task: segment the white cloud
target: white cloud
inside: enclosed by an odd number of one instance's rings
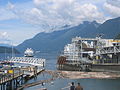
[[[13,9],[15,7],[14,4],[13,4],[10,2],[8,2],[7,7],[7,9]]]
[[[88,20],[86,21],[91,21],[95,20],[99,22],[102,22],[106,19],[105,18],[103,14],[95,4],[90,3],[86,3],[87,1],[85,0],[85,3],[82,2],[84,1],[74,0],[33,0],[34,6],[34,7],[27,9],[29,8],[20,9],[15,7],[16,5],[14,6],[14,10],[13,10],[19,17],[21,19],[31,24],[36,25],[39,27],[41,27],[46,29],[50,29],[59,28],[67,24],[68,25],[75,25],[81,23],[83,21]],[[100,0],[95,1],[98,3]]]
[[[6,32],[0,32],[0,44],[10,44],[10,41],[8,37],[8,33]]]
[[[0,32],[0,38],[7,38],[8,37],[7,32]]]
[[[120,8],[120,0],[107,0],[107,3]]]
[[[106,13],[110,15],[108,16],[111,16],[112,18],[115,17],[113,18],[117,17],[120,17],[120,0],[107,0],[106,4],[105,2],[104,4],[105,5],[103,5]]]
[[[0,20],[7,20],[16,18],[16,15],[14,14],[10,11],[5,8],[0,8]]]
[[[0,7],[0,20],[5,20],[16,19],[18,17],[9,9],[13,9],[14,7],[14,5],[12,3],[8,2],[8,4],[3,7],[4,6]]]
[[[104,7],[108,13],[109,12],[112,16],[116,16],[116,17],[120,15],[119,11],[119,7],[116,6],[119,5],[115,3],[113,4],[112,0],[111,1],[109,0],[105,3],[105,0],[69,0],[33,0],[33,2],[18,4],[12,5],[14,4],[8,3],[7,5],[7,9],[0,10],[1,12],[0,20],[2,20],[14,18],[18,18],[30,24],[37,26],[37,27],[41,27],[46,30],[46,29],[50,29],[59,28],[67,24],[68,25],[75,25],[80,23],[84,21],[92,21],[96,20],[98,22],[104,22],[109,17],[110,19],[110,15],[108,16],[105,15],[104,10],[103,12],[101,8],[104,2]],[[118,1],[120,0],[115,0]]]
[[[75,7],[73,11],[73,16],[77,19],[75,20],[87,21],[85,20],[90,21],[91,21],[95,20],[99,22],[105,21],[104,20],[104,16],[102,12],[99,12],[98,8],[94,5],[89,3],[87,4],[85,4],[81,5],[76,3]],[[79,24],[79,21],[78,22]]]
[[[38,5],[41,3],[41,0],[34,0],[34,2],[37,6]]]

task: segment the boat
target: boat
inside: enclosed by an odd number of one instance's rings
[[[88,46],[88,43],[81,41],[82,42],[76,41],[72,41],[72,42],[71,44],[67,44],[64,48],[63,54],[61,54],[58,58],[58,63],[57,61],[58,67],[58,69],[67,70],[72,70],[85,71],[87,70],[88,72],[89,67],[92,63],[92,59],[94,51],[93,53],[94,48],[93,50],[90,46],[89,44]],[[86,50],[90,49],[89,50],[89,51]]]
[[[34,57],[34,52],[32,48],[27,48],[24,53],[24,56],[27,57]]]
[[[59,57],[58,56],[57,66],[58,64],[58,69],[63,70],[73,70],[82,71],[80,70],[87,71],[100,71],[105,72],[103,71],[116,72],[120,72],[120,40],[118,39],[102,39],[101,36],[97,36],[96,38],[84,38],[78,37],[72,38],[72,40],[71,44],[67,44],[64,48],[63,54]]]

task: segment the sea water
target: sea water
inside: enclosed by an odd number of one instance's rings
[[[77,86],[78,81],[80,83],[84,90],[120,90],[120,79],[113,79],[115,80],[111,79],[107,80],[109,79],[58,79],[54,81],[53,81],[52,85],[51,83],[46,83],[44,86],[40,85],[34,86],[29,88],[23,89],[26,90],[40,90],[40,88],[47,88],[47,90],[60,90],[65,87],[67,86],[72,82],[74,82]],[[69,88],[65,89],[63,90],[69,90]]]

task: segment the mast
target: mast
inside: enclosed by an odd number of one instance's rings
[[[6,47],[5,49],[5,60],[6,58]]]
[[[11,41],[12,51],[12,57],[14,57],[14,49],[13,51],[14,47],[13,49],[13,43]]]
[[[81,41],[81,50],[80,48],[81,55],[81,59],[83,55],[82,54],[82,38]]]

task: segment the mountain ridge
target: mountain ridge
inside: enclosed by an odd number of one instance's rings
[[[0,46],[0,53],[12,53],[12,47],[2,46]],[[18,49],[13,48],[14,53],[19,54],[21,53],[17,50]]]
[[[47,51],[59,51],[63,50],[64,46],[69,43],[70,43],[72,38],[78,36],[88,38],[95,38],[97,34],[102,34],[100,33],[104,34],[104,37],[107,38],[114,38],[120,31],[120,26],[119,28],[120,20],[120,16],[119,18],[111,19],[106,21],[102,24],[97,23],[96,21],[90,22],[86,21],[81,24],[78,25],[73,27],[62,30],[52,32],[48,33],[43,33],[45,32],[39,33],[32,38],[25,41],[16,47],[18,50],[23,52],[26,48],[33,48],[34,50]]]

